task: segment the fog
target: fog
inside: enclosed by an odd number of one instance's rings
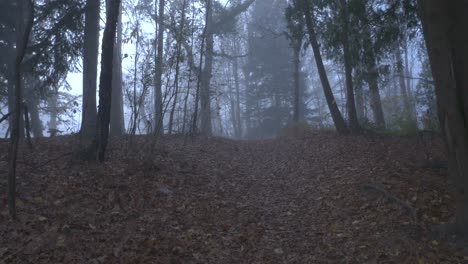
[[[209,109],[201,113],[202,76],[206,68],[206,50],[200,51],[201,45],[206,45],[204,35],[206,15],[201,3],[194,1],[183,1],[168,2],[165,7],[161,85],[161,100],[155,102],[155,43],[157,28],[154,18],[154,4],[150,1],[124,1],[122,8],[120,39],[120,68],[117,87],[119,99],[112,105],[119,126],[117,134],[132,133],[133,126],[138,126],[134,133],[146,134],[155,127],[155,104],[162,103],[162,124],[164,133],[181,134],[202,130],[202,115],[209,115],[210,131],[213,135],[234,138],[257,138],[278,136],[287,128],[300,125],[316,129],[328,129],[334,127],[308,37],[305,20],[291,12],[287,16],[288,1],[258,1],[246,7],[239,1],[215,2],[213,8],[213,25],[220,24],[214,33],[210,80],[208,91]],[[362,30],[360,14],[355,13],[349,33],[351,44],[355,104],[357,117],[361,126],[372,127],[376,124],[373,89],[369,89],[369,66],[362,63],[372,48],[377,73],[376,86],[387,129],[404,130],[411,126],[425,128],[424,120],[434,118],[432,112],[434,92],[427,85],[431,80],[422,70],[427,57],[422,48],[422,38],[417,25],[399,32],[396,25],[412,18],[396,18],[386,24],[377,19],[372,26]],[[35,131],[42,130],[44,135],[49,135],[48,131],[56,129],[62,134],[78,133],[82,125],[83,105],[83,67],[82,50],[74,40],[83,40],[82,24],[78,21],[55,28],[49,24],[53,18],[39,17],[32,30],[29,60],[37,66],[25,70],[32,82],[25,81],[25,95],[34,94],[30,108],[39,114],[30,117]],[[339,13],[331,9],[325,9],[316,16],[316,29],[326,72],[337,105],[344,119],[348,120],[345,65],[339,40],[341,33],[333,27]],[[2,115],[8,114],[8,75],[2,75],[3,85],[0,110]],[[39,1],[36,5],[49,8],[59,16],[65,16],[66,9]],[[48,30],[52,40],[50,49],[35,35]],[[101,43],[106,13],[101,6],[99,39]],[[96,79],[96,101],[98,100],[100,65],[98,63]],[[369,6],[365,12],[377,14],[382,6]],[[2,122],[0,134],[7,137],[8,123]],[[50,104],[54,93],[58,95],[56,107]],[[69,59],[54,62],[53,56],[64,56]],[[3,58],[10,53],[4,40]],[[195,115],[197,89],[199,93],[197,117]],[[55,121],[50,123],[50,113],[54,111]],[[84,6],[79,4],[70,5],[78,10]],[[366,40],[366,30],[371,35]],[[65,44],[57,43],[60,38]],[[186,15],[182,22],[182,12]],[[193,127],[193,119],[198,123]],[[59,67],[62,71],[54,72]]]
[[[0,196],[0,263],[434,263],[465,263],[468,255],[468,81],[467,28],[468,8],[465,0],[416,0],[394,1],[368,0],[26,0],[10,1],[0,0]]]

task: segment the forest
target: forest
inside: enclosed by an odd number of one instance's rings
[[[462,0],[63,0],[0,0],[0,263],[468,263],[468,34],[468,5]]]

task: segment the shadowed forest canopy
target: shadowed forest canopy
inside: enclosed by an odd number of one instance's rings
[[[462,263],[468,259],[468,38],[468,5],[462,0],[97,0],[1,0],[0,7],[0,190],[6,199],[0,199],[0,263],[76,263],[81,262],[108,263],[336,263]]]

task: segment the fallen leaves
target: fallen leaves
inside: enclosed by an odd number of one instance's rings
[[[344,137],[322,132],[298,138],[288,137],[255,141],[233,141],[225,139],[197,137],[187,143],[183,137],[163,138],[152,150],[149,137],[137,137],[130,152],[127,147],[129,143],[122,139],[112,141],[108,161],[103,164],[88,163],[79,160],[57,159],[49,161],[48,157],[60,157],[61,153],[69,153],[76,141],[68,137],[38,140],[34,154],[23,151],[19,169],[18,205],[20,222],[13,222],[8,219],[6,203],[0,204],[0,263],[61,263],[374,263],[454,263],[463,261],[465,256],[442,243],[430,238],[429,228],[432,224],[447,222],[453,213],[452,199],[448,190],[445,171],[417,167],[425,159],[444,160],[443,142],[435,138],[431,144],[422,144],[417,140],[409,138],[384,138]],[[410,217],[399,207],[379,197],[363,195],[359,190],[360,185],[378,182],[395,196],[410,202],[424,213],[421,222],[416,226]],[[4,193],[6,185],[0,181],[0,192]],[[41,166],[29,166],[27,162]]]

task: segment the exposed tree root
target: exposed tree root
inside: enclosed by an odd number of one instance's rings
[[[383,188],[377,185],[373,184],[364,184],[363,186],[362,184],[362,189],[368,191],[373,191],[377,192],[383,196],[389,201],[395,203],[403,208],[412,216],[413,220],[417,223],[420,221],[421,215],[420,211],[416,208],[407,202],[393,195]]]

